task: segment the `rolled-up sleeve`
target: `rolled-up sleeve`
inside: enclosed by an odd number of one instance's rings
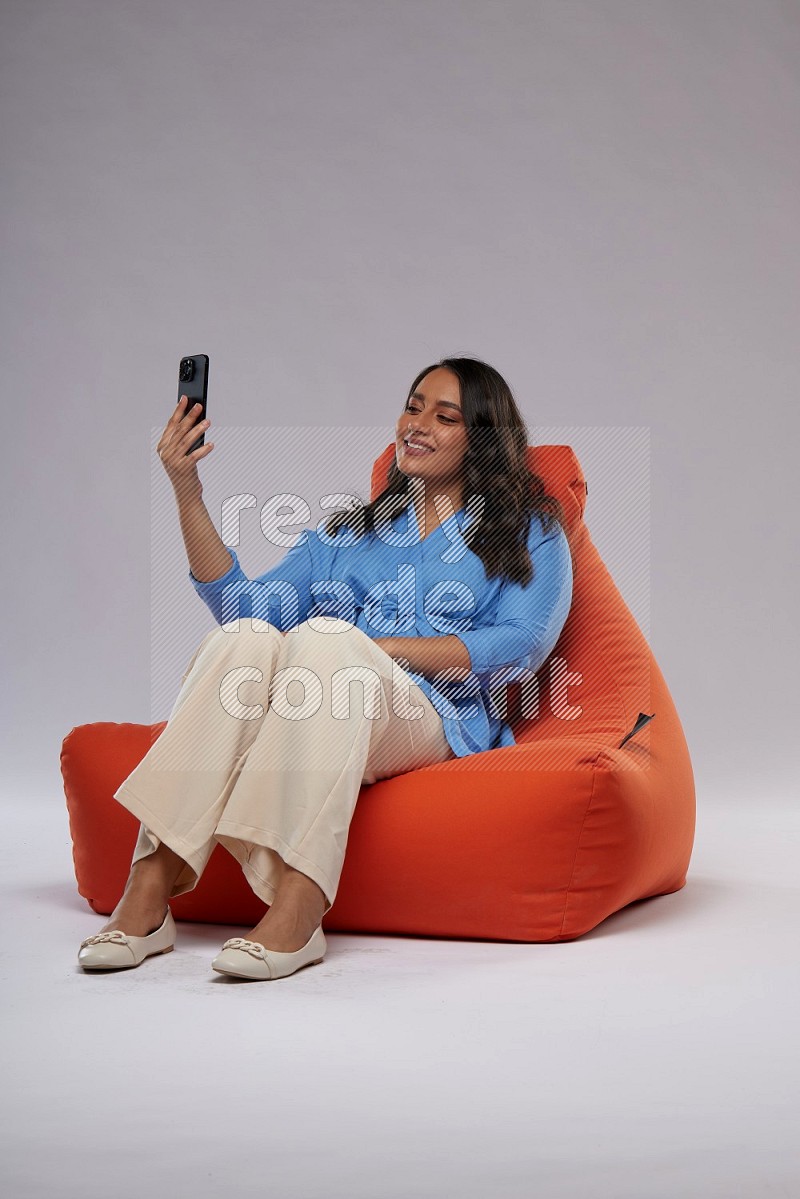
[[[256,578],[250,579],[242,569],[235,551],[230,546],[226,547],[232,558],[232,563],[228,571],[216,580],[201,582],[189,571],[190,579],[198,594],[208,607],[217,623],[221,625],[241,617],[253,616],[268,621],[284,632],[307,619],[313,603],[311,584],[314,566],[311,548],[311,534],[305,530],[279,563]]]
[[[472,672],[480,677],[505,668],[523,668],[536,673],[555,647],[571,608],[573,577],[571,554],[566,536],[560,524],[542,539],[540,522],[534,519],[528,543],[535,574],[526,587],[514,582],[506,582],[502,587],[493,625],[456,633],[469,651]]]

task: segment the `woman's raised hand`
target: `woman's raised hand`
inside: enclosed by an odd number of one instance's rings
[[[186,412],[187,396],[181,396],[172,415],[169,420],[156,447],[157,452],[179,499],[203,494],[197,468],[199,459],[209,454],[214,447],[213,443],[207,443],[187,454],[189,447],[210,424],[208,419],[197,422],[202,409],[199,402]]]

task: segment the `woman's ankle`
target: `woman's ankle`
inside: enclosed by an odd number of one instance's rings
[[[139,860],[132,865],[128,882],[149,890],[166,890],[167,897],[187,863],[162,842],[156,851]]]

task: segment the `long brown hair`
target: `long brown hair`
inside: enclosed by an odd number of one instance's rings
[[[447,357],[423,369],[411,383],[406,402],[429,371],[445,366],[459,379],[462,409],[468,442],[463,462],[462,495],[465,506],[473,494],[484,498],[484,508],[477,527],[467,544],[483,561],[487,579],[502,577],[526,585],[534,575],[527,543],[532,516],[541,516],[545,533],[556,520],[564,527],[564,512],[557,498],[546,494],[543,480],[529,469],[526,459],[528,436],[526,424],[506,381],[494,368],[482,361],[467,357]],[[359,523],[364,532],[374,531],[376,512],[390,496],[407,497],[391,507],[396,512],[404,511],[411,502],[410,479],[399,470],[395,456],[389,466],[386,485],[375,500],[359,509]],[[348,523],[353,507],[332,513],[324,524],[325,533],[333,535],[339,527]]]

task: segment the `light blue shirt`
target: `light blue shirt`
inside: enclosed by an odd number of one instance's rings
[[[439,711],[448,743],[458,757],[516,743],[511,727],[503,718],[505,709],[491,699],[495,687],[539,670],[555,647],[572,603],[572,560],[566,536],[559,522],[553,522],[545,535],[541,518],[532,516],[527,543],[535,575],[526,587],[499,577],[487,581],[483,560],[469,548],[470,513],[461,507],[421,540],[413,503],[384,521],[377,533],[362,534],[358,525],[343,526],[333,536],[324,532],[323,524],[304,530],[279,563],[255,579],[247,578],[231,546],[232,566],[218,579],[201,583],[189,572],[193,585],[219,624],[247,616],[263,618],[284,632],[314,616],[336,616],[360,628],[371,637],[427,637],[456,634],[470,652],[471,674],[462,680],[424,676],[399,663]]]

